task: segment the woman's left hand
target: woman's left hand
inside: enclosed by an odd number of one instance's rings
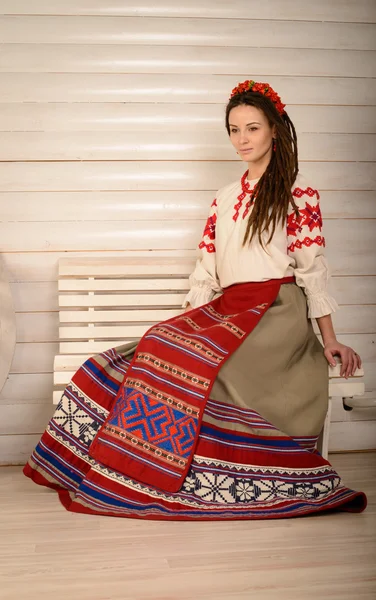
[[[332,366],[336,365],[335,355],[340,356],[342,365],[341,366],[340,376],[347,378],[355,373],[356,369],[361,367],[361,357],[350,347],[340,343],[336,340],[324,344],[324,354],[329,364]]]

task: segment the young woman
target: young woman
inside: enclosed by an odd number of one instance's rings
[[[74,376],[23,472],[37,483],[55,489],[67,510],[92,514],[155,519],[244,519],[290,517],[331,510],[362,511],[366,505],[365,494],[347,489],[329,463],[314,449],[328,409],[328,364],[335,365],[335,356],[341,357],[341,374],[347,378],[362,362],[354,350],[337,342],[330,315],[338,306],[327,291],[328,267],[323,251],[324,244],[318,191],[298,173],[296,132],[278,95],[267,84],[247,81],[234,88],[226,112],[226,127],[233,146],[249,167],[241,179],[219,190],[212,204],[200,246],[201,256],[190,279],[191,286],[181,315],[152,327],[139,342],[112,349],[87,361]],[[316,318],[323,338],[324,349],[313,332],[311,318]]]

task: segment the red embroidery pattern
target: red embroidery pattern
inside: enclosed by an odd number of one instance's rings
[[[319,195],[318,191],[310,187],[305,189],[295,188],[293,192],[293,196],[300,198],[304,195],[308,195],[311,199],[314,195],[317,199],[317,205],[312,205],[306,202],[304,208],[299,208],[299,217],[294,212],[288,214],[286,222],[287,235],[296,237],[306,225],[311,233],[317,226],[321,232],[323,223],[319,201]]]
[[[300,198],[305,194],[311,197],[316,196],[318,201],[320,199],[319,192],[315,189],[308,187],[304,190],[298,187],[293,190],[292,195],[296,197]]]
[[[243,221],[245,219],[249,212],[251,204],[251,203],[250,199],[246,204],[245,210],[244,211],[242,217]]]
[[[293,212],[287,215],[286,223],[287,237],[296,237],[303,232],[303,227],[308,227],[309,231],[313,231],[317,227],[322,231],[322,216],[319,202],[320,198],[318,191],[310,187],[304,189],[296,187],[291,195],[300,198],[305,195],[317,199],[317,204],[309,204],[307,201],[304,208],[299,208],[299,214],[298,216]],[[325,237],[318,235],[314,238],[307,236],[302,239],[298,239],[291,242],[287,249],[290,253],[296,250],[301,250],[304,246],[308,248],[314,244],[321,246],[325,246]]]
[[[296,237],[297,233],[299,233],[302,231],[302,227],[300,225],[301,218],[299,217],[297,218],[296,214],[293,212],[287,216],[286,226],[287,230],[287,235]]]
[[[206,244],[203,240],[199,245],[199,249],[204,249],[209,253],[214,253],[216,250],[215,245],[211,243],[210,244]]]
[[[301,223],[301,226],[307,225],[310,231],[317,227],[318,227],[321,232],[322,228],[322,217],[320,208],[319,204],[312,206],[306,202],[305,209],[300,209],[300,213],[304,219]]]
[[[309,247],[313,244],[317,244],[317,245],[325,247],[325,238],[321,236],[315,236],[317,237],[313,239],[309,237],[306,237],[302,240],[297,240],[291,243],[288,247],[288,251],[293,253],[295,249],[300,249],[304,246]]]
[[[243,191],[237,198],[238,202],[234,205],[234,208],[235,212],[233,216],[233,220],[236,222],[238,218],[239,214],[239,212],[242,206],[242,202],[246,196],[246,195]]]
[[[257,184],[252,188],[251,188],[247,179],[248,173],[248,169],[243,175],[241,179],[242,192],[237,198],[238,202],[234,206],[234,210],[235,210],[234,214],[232,218],[236,222],[239,216],[239,214],[243,204],[243,200],[246,198],[247,194],[251,195],[255,188]],[[242,217],[243,221],[248,214],[251,206],[251,201],[249,200],[246,205]]]
[[[199,249],[205,249],[209,253],[214,253],[216,250],[214,243],[212,243],[215,239],[215,233],[217,218],[216,207],[217,209],[217,202],[215,198],[211,206],[211,210],[208,219],[207,219],[203,233],[203,239],[199,245]],[[209,242],[205,241],[205,237]]]
[[[217,215],[215,214],[210,216],[209,216],[206,223],[203,234],[203,237],[207,237],[211,240],[215,240],[215,228],[217,219]]]

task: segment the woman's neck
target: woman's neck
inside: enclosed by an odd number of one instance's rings
[[[256,162],[248,162],[248,175],[247,179],[250,181],[261,178],[265,172],[269,164],[271,157],[270,153],[267,153],[263,158]]]

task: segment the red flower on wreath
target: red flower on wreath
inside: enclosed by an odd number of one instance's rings
[[[284,109],[286,105],[282,103],[280,96],[278,95],[268,83],[258,82],[251,80],[246,80],[246,81],[239,83],[232,91],[230,98],[236,95],[251,91],[252,92],[259,93],[270,99],[275,105],[277,110],[281,115],[285,112]]]

